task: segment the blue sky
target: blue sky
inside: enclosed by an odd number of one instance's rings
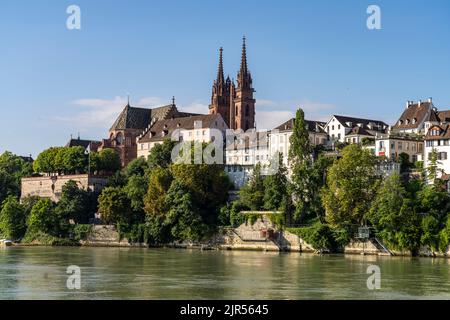
[[[204,0],[177,1],[99,0],[46,1],[2,0],[0,4],[0,94],[1,125],[0,152],[7,150],[24,155],[37,153],[48,146],[65,144],[72,134],[80,133],[82,138],[99,139],[107,137],[108,129],[126,101],[126,95],[130,92],[132,105],[151,106],[167,104],[175,94],[179,109],[206,113],[211,91],[211,84],[217,73],[218,48],[223,45],[225,72],[235,78],[239,67],[242,35],[248,38],[248,59],[256,90],[258,127],[267,128],[287,120],[299,106],[304,107],[308,119],[325,120],[331,113],[381,119],[393,124],[404,108],[406,101],[432,98],[436,107],[450,110],[450,0],[415,1],[397,0],[393,1],[363,0],[324,1]],[[367,8],[371,3],[381,7],[382,30],[368,30],[366,26]],[[81,7],[81,30],[66,29],[67,7],[73,3]]]

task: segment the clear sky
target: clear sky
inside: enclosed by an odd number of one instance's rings
[[[299,105],[304,108],[308,119],[325,120],[332,114],[350,115],[384,120],[392,124],[404,109],[406,101],[432,98],[436,107],[450,110],[450,0],[415,1],[407,0],[383,1],[348,0],[338,1],[190,0],[139,1],[135,0],[44,0],[0,0],[0,121],[2,132],[0,138],[0,152],[7,150],[23,155],[37,155],[42,149],[54,145],[64,145],[71,136],[80,132],[81,138],[98,139],[106,138],[108,129],[126,102],[127,92],[131,95],[131,105],[148,106],[168,104],[175,95],[179,109],[206,113],[210,98],[212,81],[217,76],[218,48],[223,45],[225,72],[235,78],[239,67],[242,37],[245,33],[248,40],[248,60],[256,91],[258,127],[270,128],[288,119]],[[366,27],[367,7],[376,3],[381,9],[381,30],[370,30]],[[67,7],[73,3],[81,8],[81,30],[66,29]]]

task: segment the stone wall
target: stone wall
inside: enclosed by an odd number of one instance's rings
[[[120,236],[115,227],[111,225],[95,225],[87,237],[86,241],[81,241],[81,244],[85,246],[92,246],[113,247],[124,246],[128,247],[132,245],[129,242],[127,238],[120,239]]]
[[[30,196],[37,196],[43,198],[48,198],[53,201],[58,202],[61,196],[62,188],[68,181],[72,180],[76,182],[79,188],[99,193],[106,185],[108,181],[107,177],[84,174],[79,175],[68,175],[50,176],[34,177],[22,178],[21,185],[21,197],[24,198]]]

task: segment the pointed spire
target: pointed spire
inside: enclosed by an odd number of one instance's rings
[[[176,102],[175,96],[173,96],[172,99],[172,105],[175,106],[175,102]]]
[[[217,83],[223,83],[224,81],[223,61],[223,49],[221,46],[219,50],[220,51],[219,56],[219,63],[217,79]]]
[[[244,35],[243,40],[242,52],[241,63],[240,74],[243,76],[247,74],[248,70],[247,65],[246,46],[246,38]]]

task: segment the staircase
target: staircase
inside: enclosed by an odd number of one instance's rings
[[[372,239],[372,243],[376,246],[378,250],[382,251],[383,253],[387,255],[394,256],[394,255],[382,242],[382,241],[375,237]]]

